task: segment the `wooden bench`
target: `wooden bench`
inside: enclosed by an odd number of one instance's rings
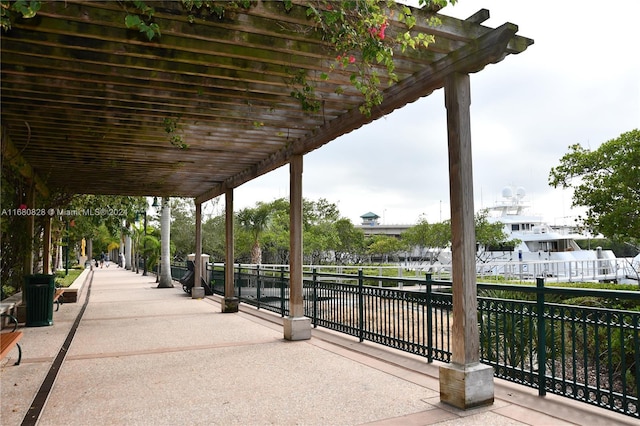
[[[60,306],[60,305],[64,303],[64,299],[63,294],[65,290],[64,288],[55,288],[55,293],[53,298],[53,302],[56,303],[56,311],[58,311]]]
[[[23,332],[19,331],[16,331],[18,324],[17,319],[11,315],[2,313],[2,317],[9,317],[14,323],[13,331],[5,333],[0,333],[0,359],[4,359],[4,358],[11,350],[16,345],[18,349],[18,359],[14,365],[19,365],[21,361],[22,353],[21,347],[18,342],[23,336]]]

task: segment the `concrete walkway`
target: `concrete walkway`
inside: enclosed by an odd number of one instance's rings
[[[65,304],[54,314],[54,326],[24,328],[22,365],[14,366],[17,350],[1,362],[1,425],[8,426],[24,424],[55,425],[415,425],[594,425],[638,424],[633,419],[553,396],[539,398],[534,390],[496,380],[496,401],[492,406],[464,412],[439,403],[438,364],[426,364],[425,359],[316,328],[310,341],[285,342],[279,316],[243,305],[239,314],[222,314],[217,296],[195,301],[187,296],[178,284],[174,289],[157,289],[154,276],[145,277],[113,266],[95,270],[90,288],[84,290],[77,303]],[[64,344],[88,296],[88,302],[70,345]],[[33,400],[46,402],[38,415],[32,407]],[[50,374],[51,367],[64,356],[60,369]],[[58,371],[48,394],[46,383]]]

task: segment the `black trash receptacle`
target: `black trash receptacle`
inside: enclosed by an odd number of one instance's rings
[[[53,325],[53,299],[55,291],[55,275],[40,274],[30,275],[25,277],[26,324],[26,326],[48,326]]]

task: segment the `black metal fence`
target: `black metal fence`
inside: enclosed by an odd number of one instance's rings
[[[638,397],[640,383],[640,311],[605,308],[602,304],[640,304],[640,292],[577,289],[573,288],[545,287],[543,279],[538,279],[537,286],[478,284],[478,319],[481,361],[494,367],[496,377],[538,389],[539,394],[553,393],[640,419]],[[303,291],[305,315],[311,318],[314,327],[320,326],[397,349],[426,357],[429,362],[435,360],[451,362],[451,321],[452,309],[451,282],[432,280],[429,275],[423,279],[374,276],[322,272],[308,270],[304,272]],[[242,302],[287,316],[289,307],[289,276],[286,267],[274,269],[237,265],[234,269],[234,293]],[[224,294],[224,268],[217,265],[211,269],[212,285],[215,293]]]

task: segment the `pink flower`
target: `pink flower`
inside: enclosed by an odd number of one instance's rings
[[[23,203],[21,205],[20,203],[19,209],[21,210],[25,210],[27,209],[27,205]]]
[[[388,25],[386,22],[382,24],[378,32],[378,37],[382,40],[384,40],[385,36],[385,31]]]
[[[353,55],[350,55],[349,58],[349,63],[355,63],[356,59]]]
[[[379,28],[373,27],[369,28],[369,32],[372,37],[377,38],[381,40],[385,40],[385,33],[387,26],[388,28],[388,23],[385,21]]]

